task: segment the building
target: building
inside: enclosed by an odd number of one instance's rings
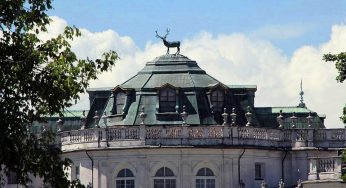
[[[302,99],[297,106],[283,107],[258,107],[254,105],[256,85],[229,85],[220,82],[201,69],[196,62],[182,55],[165,54],[147,63],[144,68],[124,83],[113,88],[89,89],[90,109],[86,112],[69,110],[64,118],[54,117],[46,125],[38,124],[33,127],[37,131],[48,129],[58,131],[64,157],[71,158],[74,164],[69,170],[70,179],[80,179],[83,184],[95,187],[124,188],[227,188],[250,187],[279,187],[279,182],[286,187],[296,187],[302,180],[304,187],[317,186],[316,182],[332,182],[339,186],[341,171],[341,158],[337,152],[346,147],[345,129],[325,129],[324,122],[325,117],[307,108]]]

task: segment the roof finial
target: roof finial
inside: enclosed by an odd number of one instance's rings
[[[301,78],[300,87],[300,94],[299,92],[300,98],[300,102],[298,106],[299,107],[305,108],[306,106],[304,102],[303,96],[304,94],[302,83],[302,79]]]

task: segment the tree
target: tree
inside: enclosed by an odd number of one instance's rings
[[[336,78],[337,81],[341,83],[346,80],[346,53],[344,52],[343,52],[339,54],[326,54],[323,56],[323,60],[326,61],[330,61],[335,63],[336,68],[338,71],[338,75]],[[344,181],[346,181],[346,169],[344,165],[346,162],[346,151],[345,149],[342,153],[342,162],[341,179]],[[340,118],[346,125],[346,103],[345,106],[343,109],[343,116],[340,117]]]
[[[338,71],[338,75],[336,78],[337,81],[341,83],[346,80],[346,52],[341,52],[343,53],[335,54],[326,54],[323,56],[323,60],[326,61],[330,61],[335,63],[336,68]],[[340,117],[340,118],[346,125],[346,103],[345,106],[343,109],[343,116]]]
[[[64,108],[71,106],[75,100],[79,99],[79,93],[84,93],[89,81],[97,78],[98,73],[109,70],[119,57],[114,51],[105,52],[101,59],[79,59],[71,49],[70,41],[81,35],[77,27],[66,27],[64,32],[56,37],[46,41],[42,41],[37,37],[41,33],[47,32],[46,28],[51,21],[46,12],[52,8],[51,0],[1,0],[0,5],[0,121],[0,172],[15,172],[20,184],[25,184],[30,181],[29,174],[42,177],[45,183],[49,183],[54,187],[75,187],[79,183],[68,181],[63,169],[72,162],[68,159],[60,159],[61,150],[53,145],[54,139],[53,133],[47,132],[40,136],[36,136],[30,133],[30,125],[35,121],[44,121],[44,115],[57,113],[62,114]]]

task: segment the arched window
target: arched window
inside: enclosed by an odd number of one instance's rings
[[[221,112],[223,111],[224,103],[224,92],[221,90],[214,90],[213,92],[212,90],[211,97],[211,103],[213,107],[215,112]]]
[[[114,113],[118,114],[122,114],[123,112],[123,108],[125,104],[125,100],[126,96],[124,92],[119,92],[115,94],[115,108],[116,112]]]
[[[196,188],[215,188],[215,178],[214,174],[211,169],[207,168],[202,168],[197,172],[196,177]]]
[[[134,176],[131,170],[125,168],[125,169],[120,170],[116,178],[116,188],[134,188],[135,186]]]
[[[159,104],[160,112],[174,112],[177,110],[175,109],[176,103],[176,93],[174,89],[170,88],[164,88],[160,90]]]
[[[172,170],[166,167],[162,167],[156,172],[154,180],[154,188],[175,188],[176,186],[176,179]]]

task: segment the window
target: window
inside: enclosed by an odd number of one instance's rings
[[[134,176],[131,170],[125,168],[120,171],[119,172],[116,178],[116,188],[133,188],[135,187]]]
[[[17,174],[14,172],[10,171],[8,175],[7,176],[7,184],[18,184]]]
[[[174,89],[170,88],[164,88],[160,90],[159,104],[160,112],[174,112],[177,110],[175,109],[176,103],[176,93]]]
[[[176,180],[174,176],[174,174],[171,169],[170,169],[166,167],[162,167],[156,172],[154,180],[154,188],[175,188],[176,186]]]
[[[264,178],[264,164],[262,163],[255,163],[255,180],[263,180]]]
[[[80,179],[80,168],[81,167],[77,166],[75,168],[75,175],[76,179]]]
[[[211,93],[211,103],[213,107],[215,112],[223,112],[224,102],[224,92],[221,90],[216,90]]]
[[[215,188],[215,179],[214,174],[211,169],[207,168],[201,168],[197,173],[196,184],[196,188]]]
[[[115,108],[116,112],[114,113],[118,114],[122,114],[123,112],[123,108],[125,104],[125,100],[126,96],[124,92],[118,92],[117,94],[116,92],[115,99]]]

